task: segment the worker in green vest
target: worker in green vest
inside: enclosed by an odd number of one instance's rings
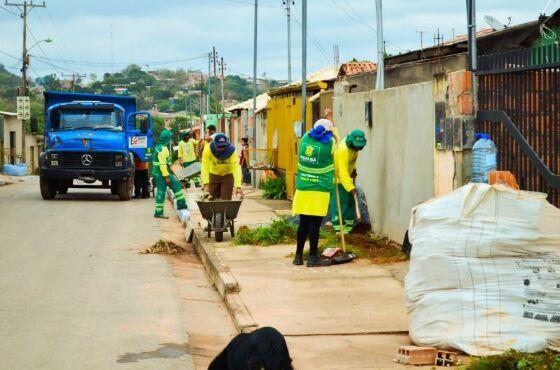
[[[182,163],[183,168],[186,168],[197,162],[198,162],[196,151],[198,146],[198,142],[191,137],[190,131],[186,131],[182,133],[182,139],[178,146],[178,155],[180,163]],[[194,176],[193,180],[196,187],[200,186],[200,180],[198,176]]]
[[[177,210],[187,209],[184,195],[180,181],[170,172],[171,158],[168,147],[167,147],[171,141],[172,137],[171,131],[167,130],[163,130],[160,135],[153,158],[152,174],[156,184],[155,210],[154,217],[159,218],[169,218],[164,215],[164,206],[166,191],[168,186],[172,188],[177,204]]]
[[[327,214],[329,203],[330,194],[334,186],[334,173],[333,152],[334,148],[333,123],[326,119],[319,119],[311,130],[303,136],[300,142],[296,183],[296,190],[293,201],[292,213],[300,217],[297,233],[297,247],[293,265],[303,265],[303,253],[305,242],[309,239],[310,248],[307,266],[312,267],[326,266],[330,265],[330,261],[319,256],[318,249],[319,234],[322,221]]]
[[[336,231],[340,231],[340,226],[337,201],[335,191],[339,192],[340,205],[344,230],[348,233],[354,225],[356,213],[354,194],[357,192],[354,180],[357,174],[356,169],[356,163],[359,153],[365,146],[367,142],[363,130],[354,130],[339,142],[334,153],[335,173],[335,178],[336,186],[333,190],[330,201],[330,211],[333,227]]]

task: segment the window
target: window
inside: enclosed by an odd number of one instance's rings
[[[52,112],[52,126],[54,130],[101,129],[107,130],[122,131],[123,127],[121,115],[116,110],[98,109],[87,110],[77,109],[66,109]]]

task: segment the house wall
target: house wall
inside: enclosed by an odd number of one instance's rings
[[[38,168],[39,164],[39,154],[43,151],[43,147],[42,140],[36,135],[27,133],[25,137],[25,154],[26,162],[28,165],[30,175],[35,172]]]
[[[342,137],[354,129],[362,129],[366,134],[368,144],[360,154],[358,160],[358,181],[365,193],[374,232],[401,242],[408,225],[411,210],[415,205],[434,197],[434,119],[433,81],[377,91],[371,91],[337,96],[335,91],[334,108],[336,124]],[[373,101],[373,125],[370,129],[365,123],[364,108],[366,101]]]
[[[16,116],[12,116],[4,115],[3,118],[4,123],[2,149],[2,154],[3,164],[10,163],[10,132],[15,132],[15,164],[21,163],[23,159],[22,134],[22,122],[18,120]]]

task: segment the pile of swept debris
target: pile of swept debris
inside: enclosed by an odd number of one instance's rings
[[[160,254],[175,255],[184,253],[185,251],[183,248],[171,241],[159,239],[155,244],[139,253],[144,254]]]

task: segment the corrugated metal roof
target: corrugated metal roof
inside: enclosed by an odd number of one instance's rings
[[[231,112],[235,110],[249,110],[253,108],[253,100],[252,98],[232,106],[224,110]],[[256,103],[257,113],[263,109],[266,108],[267,104],[271,97],[267,94],[269,93],[264,93],[257,96]]]
[[[14,112],[0,111],[0,115],[11,116],[17,116],[17,113]]]

